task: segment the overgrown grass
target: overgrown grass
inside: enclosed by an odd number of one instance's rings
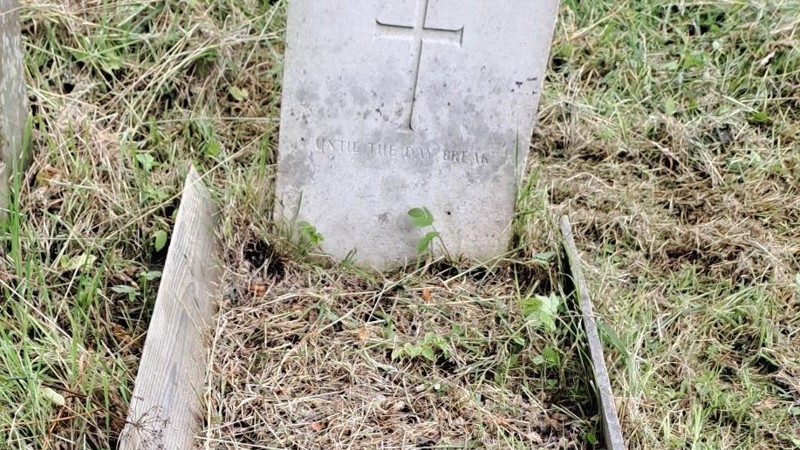
[[[655,0],[583,2],[564,0],[530,163],[531,185],[516,226],[525,258],[558,244],[541,201],[552,203],[549,215],[571,213],[599,313],[627,345],[627,356],[610,347],[607,357],[631,449],[800,448],[800,212],[800,3],[794,0],[663,3]],[[112,448],[123,421],[165,253],[160,237],[171,229],[183,172],[190,161],[206,172],[225,211],[222,235],[268,236],[279,110],[284,2],[247,0],[191,1],[69,1],[36,0],[22,2],[23,28],[29,90],[33,115],[35,161],[20,185],[18,201],[3,229],[0,268],[0,448]]]
[[[554,212],[572,214],[601,315],[621,334],[631,356],[612,351],[608,356],[631,448],[706,449],[800,448],[800,283],[800,112],[800,3],[795,1],[649,2],[564,2],[533,155],[533,167],[542,174],[541,189],[548,189]]]

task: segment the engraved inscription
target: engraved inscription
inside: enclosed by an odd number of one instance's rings
[[[399,159],[425,161],[430,162],[441,161],[449,165],[466,165],[481,166],[490,165],[497,157],[490,153],[476,151],[468,149],[460,149],[432,146],[406,146],[380,142],[365,142],[349,139],[335,139],[323,137],[318,137],[315,141],[315,148],[318,152],[332,156],[354,154],[364,154],[370,157],[391,160]]]
[[[409,106],[404,127],[414,132],[414,112],[417,95],[417,90],[420,74],[423,46],[424,42],[447,44],[462,47],[464,27],[452,30],[426,27],[429,0],[417,0],[417,8],[415,18],[416,23],[412,26],[383,23],[376,19],[377,30],[379,38],[412,40],[411,57],[413,66],[411,74],[412,82],[409,98]]]

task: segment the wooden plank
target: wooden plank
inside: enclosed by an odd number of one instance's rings
[[[215,221],[216,209],[196,170],[192,167],[187,178],[172,238],[129,409],[127,424],[120,437],[120,450],[190,449],[194,447],[194,439],[202,414],[200,409],[206,371],[206,352],[204,337],[211,326],[221,271],[217,264],[217,244],[215,236]]]
[[[588,344],[594,378],[594,384],[596,388],[603,421],[604,433],[606,448],[612,450],[622,450],[626,448],[623,437],[604,357],[602,345],[594,315],[592,303],[587,284],[582,271],[581,262],[568,216],[562,216],[561,221],[561,229],[573,282],[578,296],[578,300]]]
[[[0,208],[5,209],[9,203],[10,180],[15,170],[23,170],[26,162],[23,153],[23,134],[28,113],[19,18],[19,9],[17,0],[0,0]]]

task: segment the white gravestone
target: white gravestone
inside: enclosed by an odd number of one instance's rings
[[[353,251],[359,265],[381,269],[415,259],[417,240],[429,230],[415,229],[407,213],[412,208],[429,208],[450,255],[483,260],[507,252],[518,185],[524,169],[558,9],[558,0],[294,0],[289,3],[275,214],[276,221],[291,224],[310,222],[323,236],[322,250],[340,260]]]
[[[21,46],[18,5],[16,0],[0,0],[0,179],[0,216],[7,203],[10,179],[16,161],[21,165],[22,136],[27,114],[26,109],[25,86]]]

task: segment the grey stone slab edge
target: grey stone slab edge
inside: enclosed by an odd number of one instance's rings
[[[595,384],[600,401],[606,447],[611,450],[621,450],[626,449],[607,370],[601,341],[596,323],[589,291],[582,271],[580,257],[575,243],[570,221],[567,216],[563,216],[560,223],[563,239],[569,262],[570,270],[575,288],[577,293],[591,358]]]
[[[18,170],[22,170],[26,162],[21,159],[23,132],[27,115],[26,92],[19,18],[19,8],[17,0],[0,0],[0,216],[7,205],[10,179],[13,174],[15,165],[19,166]]]

